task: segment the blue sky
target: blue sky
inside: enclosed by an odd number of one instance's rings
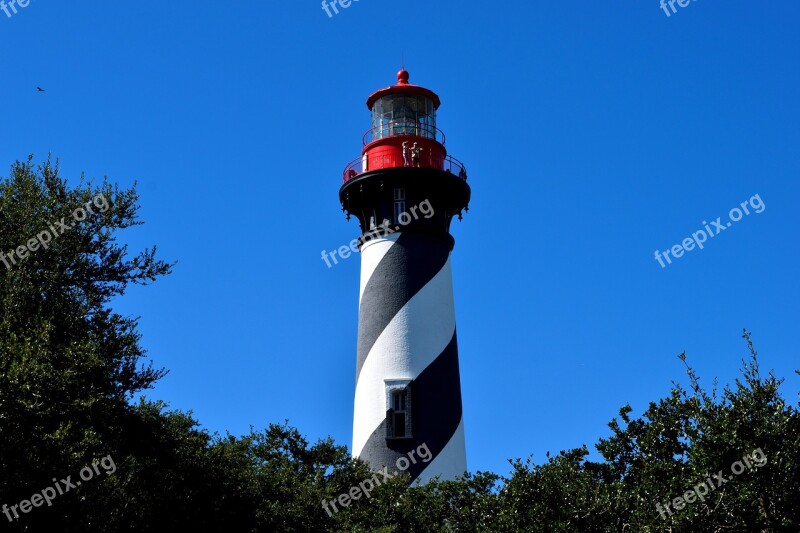
[[[163,258],[178,261],[174,274],[148,287],[134,289],[116,305],[119,312],[140,317],[144,343],[155,363],[171,372],[148,396],[194,414],[208,430],[239,434],[287,419],[312,440],[329,436],[350,446],[356,351],[359,261],[355,256],[329,270],[319,255],[355,238],[358,224],[344,221],[337,197],[343,166],[359,155],[362,134],[370,125],[365,100],[372,91],[393,83],[403,54],[412,82],[431,88],[443,98],[437,125],[447,133],[449,151],[468,166],[473,199],[464,222],[454,224],[453,264],[469,469],[508,472],[506,460],[591,444],[609,433],[606,423],[628,402],[637,414],[686,377],[677,355],[684,351],[706,384],[733,382],[745,352],[741,328],[752,329],[764,368],[788,379],[783,393],[794,403],[800,384],[797,347],[800,255],[796,230],[800,169],[799,5],[795,2],[696,1],[668,17],[655,0],[484,3],[360,0],[329,19],[317,0],[210,2],[32,2],[10,18],[0,12],[2,90],[0,163],[5,167],[33,152],[40,161],[50,152],[61,159],[65,176],[108,177],[126,186],[137,180],[145,225],[122,234],[135,250],[156,243]],[[662,269],[653,255],[676,244],[757,194],[765,206]]]

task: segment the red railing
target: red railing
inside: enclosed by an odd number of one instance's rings
[[[363,173],[372,170],[376,170],[406,166],[402,156],[398,154],[396,150],[380,150],[370,152],[354,160],[347,165],[343,173],[343,182],[345,183]],[[454,174],[462,179],[467,180],[467,171],[463,164],[455,158],[449,155],[439,157],[429,154],[421,153],[419,163],[415,164],[409,161],[408,167],[433,168]]]
[[[379,139],[395,136],[416,136],[434,140],[444,145],[445,143],[445,133],[436,127],[418,122],[391,122],[393,123],[379,125],[372,128],[365,133],[362,140],[364,146]]]

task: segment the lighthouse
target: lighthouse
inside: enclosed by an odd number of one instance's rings
[[[352,455],[366,461],[373,470],[407,471],[413,480],[452,479],[463,474],[467,468],[452,277],[450,256],[456,242],[449,231],[452,219],[468,210],[470,193],[465,166],[447,152],[444,133],[437,127],[436,116],[441,99],[431,90],[409,83],[409,72],[400,70],[395,85],[376,91],[366,101],[373,122],[364,136],[361,156],[346,166],[339,194],[343,212],[356,217],[360,225],[361,270]]]

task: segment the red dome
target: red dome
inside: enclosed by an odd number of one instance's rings
[[[434,107],[438,109],[441,103],[439,97],[431,90],[415,85],[408,83],[410,75],[404,68],[397,73],[398,84],[378,90],[369,97],[367,101],[367,106],[371,111],[376,100],[385,96],[392,94],[407,94],[424,96],[434,102]]]

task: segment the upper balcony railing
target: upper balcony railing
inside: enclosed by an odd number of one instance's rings
[[[450,155],[442,156],[444,157],[421,153],[419,162],[415,163],[410,160],[407,165],[402,156],[395,150],[379,150],[369,152],[354,160],[347,165],[343,173],[343,182],[346,183],[359,175],[372,170],[401,167],[407,167],[432,168],[451,173],[466,181],[467,177],[467,170],[460,161]]]
[[[434,126],[417,122],[409,121],[411,122],[391,122],[387,124],[381,124],[372,128],[365,133],[363,137],[363,142],[364,146],[377,140],[389,137],[407,135],[421,137],[434,140],[443,145],[445,144],[445,134],[441,130]]]

